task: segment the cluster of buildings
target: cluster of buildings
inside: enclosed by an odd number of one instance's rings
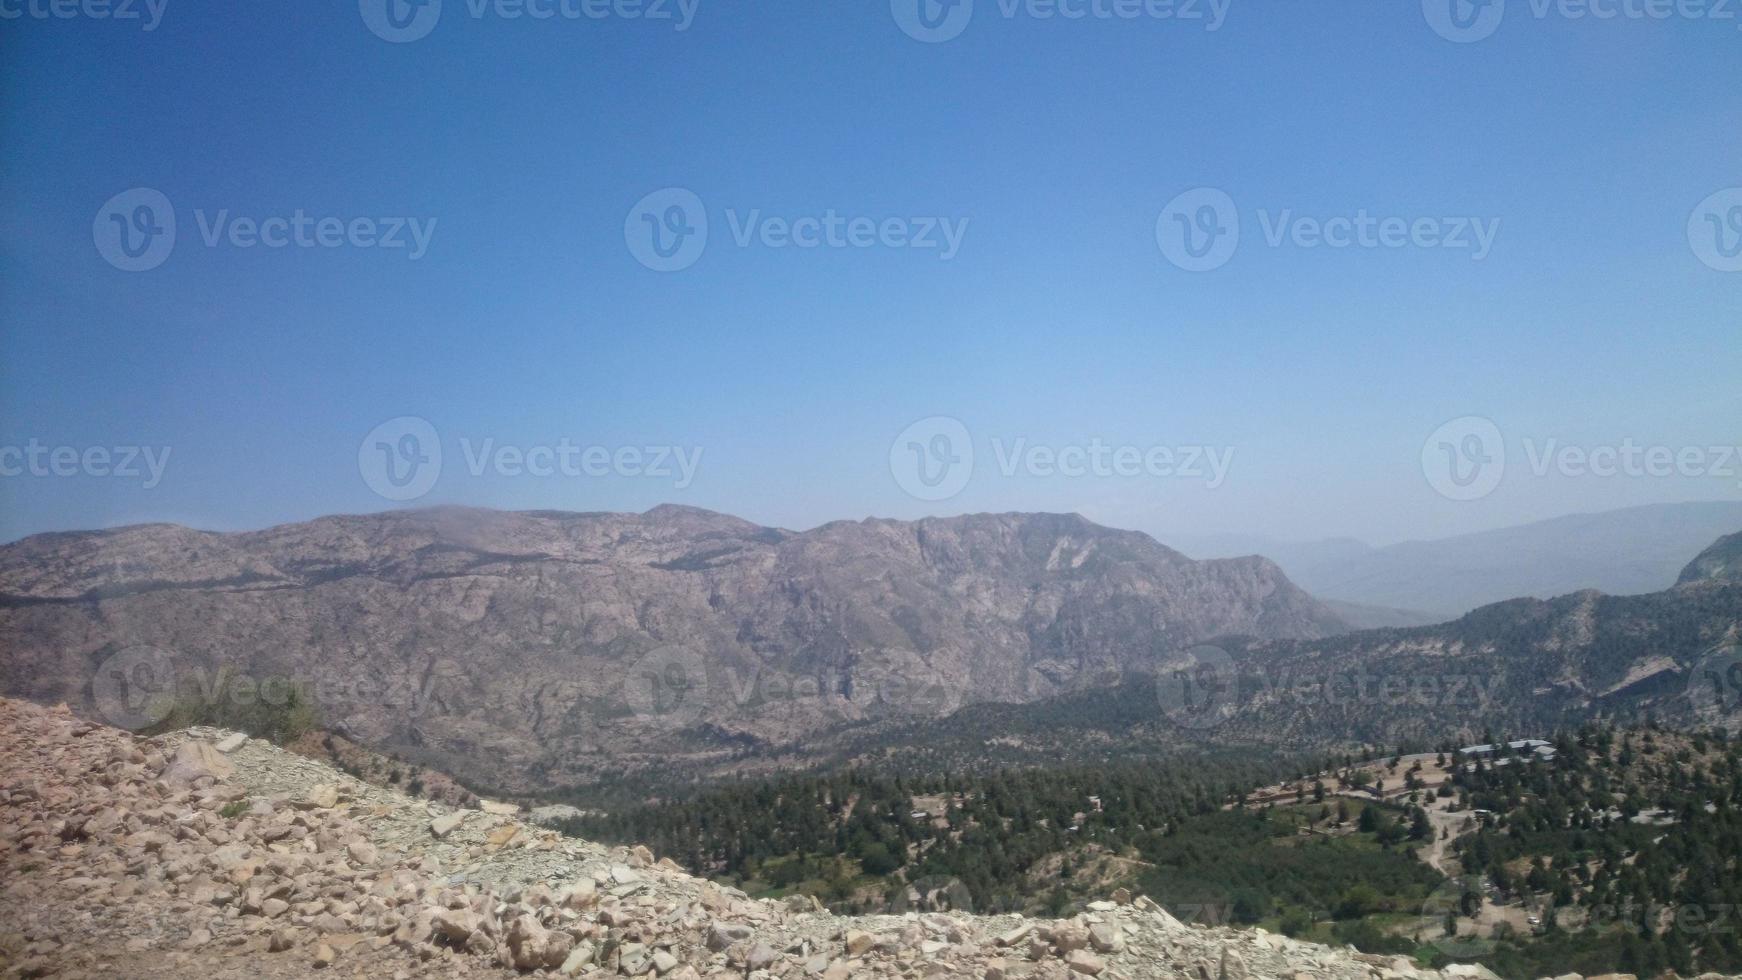
[[[1459,757],[1463,760],[1465,771],[1474,771],[1479,761],[1487,760],[1492,767],[1508,766],[1516,757],[1527,761],[1551,761],[1555,758],[1556,750],[1550,742],[1539,739],[1521,739],[1501,744],[1487,744],[1467,746],[1458,750]]]

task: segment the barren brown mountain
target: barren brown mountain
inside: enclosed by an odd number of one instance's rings
[[[1262,557],[1195,562],[1139,533],[1106,529],[1077,516],[1018,514],[835,523],[797,534],[715,513],[667,505],[640,515],[442,509],[330,518],[249,533],[219,534],[166,525],[36,536],[0,549],[0,630],[7,638],[0,674],[5,692],[51,703],[64,699],[131,728],[155,723],[175,698],[283,697],[291,685],[311,695],[326,725],[368,744],[439,764],[476,785],[519,791],[583,781],[600,770],[791,744],[838,725],[905,714],[936,715],[973,702],[1031,702],[1149,667],[1163,654],[1217,637],[1316,638],[1344,630],[1343,623]]]

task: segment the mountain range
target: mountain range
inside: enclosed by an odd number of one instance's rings
[[[0,679],[7,694],[85,704],[116,724],[149,726],[176,701],[253,696],[252,691],[307,690],[329,726],[358,741],[425,759],[476,784],[521,789],[586,780],[603,769],[707,760],[756,747],[792,743],[834,726],[902,716],[944,714],[971,702],[1029,703],[1153,667],[1165,654],[1216,637],[1315,638],[1348,630],[1345,624],[1262,557],[1193,561],[1137,532],[1112,530],[1071,515],[1020,514],[832,523],[800,534],[697,509],[667,506],[637,515],[438,509],[328,518],[251,533],[217,534],[167,524],[34,536],[0,549],[0,629],[8,638]]]

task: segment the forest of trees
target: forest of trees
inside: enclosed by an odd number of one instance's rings
[[[1742,743],[1656,732],[1591,730],[1558,741],[1555,765],[1487,767],[1460,776],[1456,790],[1472,811],[1487,811],[1476,830],[1453,843],[1463,869],[1490,882],[1500,902],[1527,897],[1539,911],[1541,933],[1525,942],[1502,943],[1496,957],[1517,961],[1517,973],[1553,963],[1581,972],[1598,972],[1597,967],[1648,976],[1670,969],[1686,977],[1704,971],[1735,973],[1742,970]]]
[[[1259,768],[1224,770],[1222,785],[1211,785],[1199,769],[1146,767],[1111,770],[1013,771],[988,776],[905,778],[855,772],[718,789],[693,800],[572,821],[566,829],[594,839],[642,841],[698,872],[782,890],[808,880],[825,886],[812,892],[843,908],[864,908],[868,899],[853,899],[866,877],[884,879],[891,896],[905,883],[930,878],[954,879],[966,886],[976,907],[986,911],[1028,908],[1035,904],[1028,875],[1043,858],[1088,846],[1117,853],[1144,835],[1178,826],[1188,815],[1213,812],[1228,795],[1269,775]],[[923,814],[914,810],[918,799],[934,800]]]
[[[1417,772],[1366,752],[1284,772],[1254,761],[1018,770],[958,776],[903,777],[856,771],[723,787],[693,798],[569,821],[566,831],[598,840],[644,842],[689,868],[766,895],[810,893],[842,912],[899,908],[904,898],[940,887],[952,907],[1061,915],[1120,886],[1148,895],[1186,922],[1264,926],[1293,935],[1443,964],[1449,956],[1424,938],[1428,898],[1448,887],[1448,879],[1415,855],[1436,833],[1423,806],[1438,797],[1467,821],[1467,831],[1447,843],[1469,879],[1485,883],[1461,901],[1468,912],[1485,903],[1529,907],[1541,925],[1491,939],[1477,957],[1506,977],[1565,973],[1742,971],[1742,744],[1720,736],[1690,738],[1648,729],[1625,731],[1590,729],[1557,737],[1552,761],[1475,762],[1436,791],[1418,784]],[[1251,805],[1250,793],[1281,779],[1293,788],[1270,806]],[[1387,785],[1404,792],[1380,802],[1364,792]],[[1422,746],[1400,746],[1392,759]]]
[[[1439,879],[1408,853],[1429,831],[1409,809],[1343,800],[1283,811],[1240,807],[1250,788],[1277,778],[1263,767],[1217,766],[1213,783],[1202,766],[1010,771],[989,776],[902,778],[853,772],[719,789],[693,800],[568,821],[565,830],[592,839],[645,842],[691,869],[774,895],[801,889],[842,910],[864,911],[887,906],[913,882],[951,881],[979,911],[1060,911],[1119,883],[1135,886],[1188,920],[1250,923],[1292,915],[1310,922],[1350,908],[1401,910],[1419,902]],[[1313,826],[1347,831],[1355,839],[1324,833],[1303,846],[1271,849],[1264,844],[1291,842]],[[1352,758],[1325,761],[1325,767],[1357,763]],[[1362,885],[1381,894],[1367,900]]]

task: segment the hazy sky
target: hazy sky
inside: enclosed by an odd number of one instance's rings
[[[1587,18],[1539,0],[1468,9],[1462,0],[1135,2],[1033,0],[815,2],[469,0],[246,4],[200,0],[129,0],[138,20],[93,17],[95,0],[0,0],[0,537],[161,519],[223,529],[413,504],[636,511],[673,500],[798,529],[832,519],[995,510],[1076,510],[1115,526],[1290,536],[1429,537],[1647,501],[1741,498],[1742,409],[1742,15]]]

